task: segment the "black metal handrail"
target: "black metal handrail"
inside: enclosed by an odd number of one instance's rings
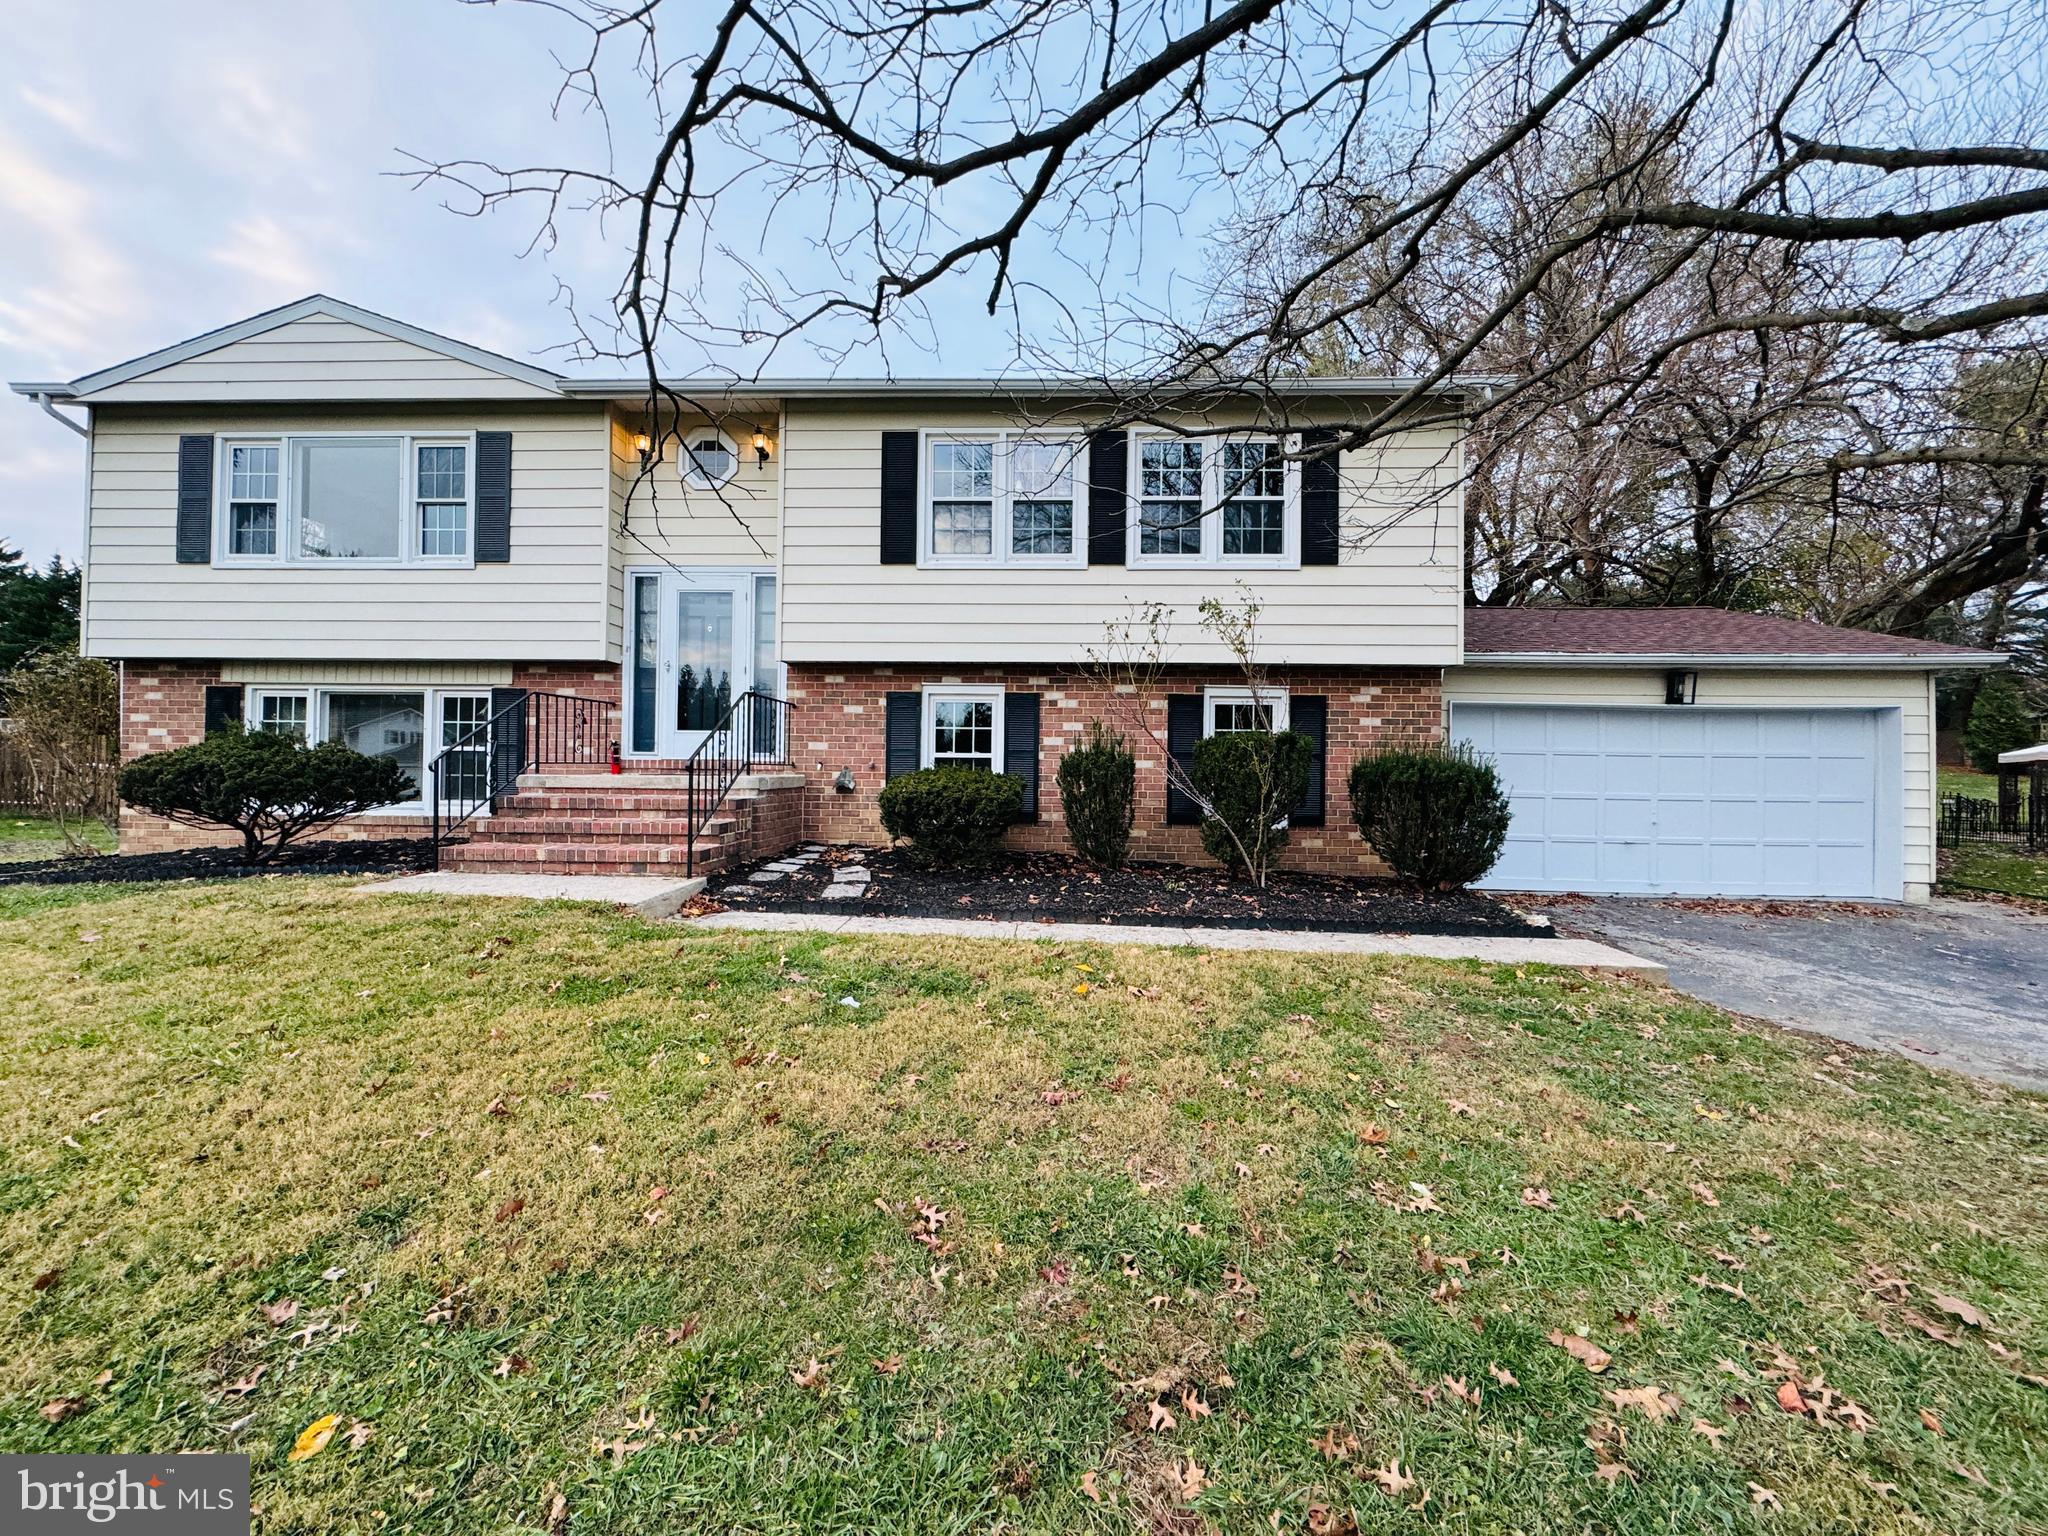
[[[547,767],[611,768],[617,752],[619,705],[606,699],[531,690],[494,690],[492,717],[458,734],[430,763],[428,770],[434,857],[450,837],[515,787],[521,774]]]
[[[685,874],[693,875],[697,837],[727,797],[737,780],[760,764],[787,762],[789,701],[751,690],[736,698],[684,764],[684,777],[687,790]]]

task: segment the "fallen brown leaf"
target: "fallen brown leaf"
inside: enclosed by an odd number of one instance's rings
[[[1573,1334],[1567,1334],[1554,1330],[1548,1336],[1548,1342],[1563,1350],[1581,1363],[1590,1372],[1597,1374],[1605,1371],[1612,1362],[1612,1356],[1586,1338]]]

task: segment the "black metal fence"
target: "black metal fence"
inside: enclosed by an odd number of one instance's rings
[[[2000,774],[1996,799],[1952,794],[1942,798],[1937,823],[1938,840],[1941,847],[1954,848],[1970,845],[2002,847],[2016,851],[2048,853],[2048,764],[2035,764],[2023,771],[2008,770]]]

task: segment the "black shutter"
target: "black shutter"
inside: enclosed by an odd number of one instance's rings
[[[1040,696],[1035,693],[1005,693],[1003,773],[1022,779],[1025,786],[1021,822],[1035,823],[1039,817]]]
[[[886,431],[881,434],[880,564],[916,565],[919,486],[919,437],[915,431]]]
[[[1333,451],[1302,461],[1302,565],[1307,566],[1334,566],[1339,564],[1339,456]],[[1316,445],[1334,441],[1335,433],[1326,428],[1302,433],[1303,448],[1312,450]]]
[[[884,780],[918,770],[921,759],[922,698],[919,692],[890,692],[886,697]]]
[[[1307,788],[1301,804],[1291,813],[1290,822],[1297,826],[1323,826],[1326,819],[1327,750],[1326,745],[1327,701],[1324,696],[1292,695],[1289,700],[1289,723],[1291,729],[1310,738],[1313,748],[1310,758]]]
[[[476,434],[475,539],[475,560],[479,563],[508,563],[510,556],[512,434],[508,432],[480,432]]]
[[[224,730],[241,728],[244,720],[244,689],[237,685],[207,685],[204,690],[204,734],[209,736]]]
[[[491,761],[490,787],[493,797],[510,792],[525,766],[528,719],[528,691],[516,688],[493,688],[490,692],[491,732],[489,748]],[[430,764],[439,751],[432,751],[426,760]],[[422,796],[430,792],[429,786],[421,785]]]
[[[1125,565],[1128,485],[1128,433],[1120,430],[1092,433],[1089,442],[1089,534],[1088,565]]]
[[[175,545],[177,563],[209,564],[213,513],[212,481],[214,457],[214,438],[210,435],[181,435],[179,439]]]
[[[1167,700],[1167,751],[1173,762],[1185,773],[1192,773],[1194,751],[1202,733],[1203,696],[1197,694],[1185,695],[1170,695]],[[1166,825],[1199,825],[1204,818],[1196,801],[1177,786],[1169,773],[1166,798]]]

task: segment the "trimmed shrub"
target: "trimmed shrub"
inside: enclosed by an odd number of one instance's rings
[[[351,816],[409,799],[416,791],[412,779],[392,759],[360,753],[336,741],[308,747],[292,737],[265,731],[222,730],[193,745],[145,756],[123,767],[119,780],[120,798],[139,809],[189,826],[233,829],[241,834],[246,861],[267,863],[292,840]]]
[[[1090,724],[1085,740],[1062,758],[1056,776],[1069,838],[1079,856],[1103,868],[1120,868],[1127,862],[1135,801],[1135,759],[1124,737],[1097,721]]]
[[[1353,818],[1362,837],[1400,878],[1428,890],[1456,889],[1482,877],[1497,862],[1509,827],[1510,809],[1492,762],[1463,745],[1389,749],[1361,758],[1353,766],[1348,781]]]
[[[1964,735],[1965,752],[1979,772],[1998,773],[2000,754],[2036,744],[2035,719],[2013,677],[2003,673],[1984,678],[1971,708]]]
[[[1274,860],[1289,839],[1285,819],[1300,804],[1306,793],[1314,744],[1299,732],[1240,731],[1215,734],[1197,743],[1189,776],[1215,813],[1204,820],[1200,831],[1204,849],[1235,873],[1247,874],[1262,887]]]
[[[1004,830],[1020,817],[1025,786],[1019,778],[971,768],[950,766],[913,771],[889,780],[878,795],[881,822],[892,837],[907,842],[907,854],[919,863],[972,868],[986,865],[999,853]]]

